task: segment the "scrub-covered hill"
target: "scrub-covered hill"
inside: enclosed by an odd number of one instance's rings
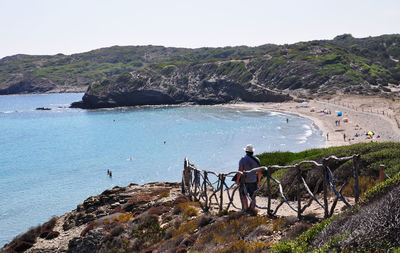
[[[98,49],[83,53],[68,55],[58,54],[53,56],[29,55],[16,55],[7,57],[0,59],[0,94],[40,93],[47,92],[59,92],[64,90],[71,91],[77,90],[85,91],[90,83],[104,79],[128,71],[132,71],[145,68],[153,64],[162,64],[166,62],[179,64],[195,62],[223,60],[228,59],[239,58],[251,55],[258,55],[270,48],[277,47],[274,45],[266,45],[253,48],[244,46],[238,47],[187,49],[183,48],[168,48],[160,46],[115,46],[107,48]]]
[[[224,103],[236,101],[257,102],[277,102],[291,99],[285,95],[297,91],[310,95],[343,93],[356,94],[396,96],[398,87],[400,83],[400,66],[398,62],[400,55],[399,45],[400,35],[389,35],[370,38],[356,39],[349,35],[337,36],[334,40],[304,42],[288,45],[269,47],[254,54],[209,60],[188,62],[165,62],[161,64],[153,64],[142,69],[124,73],[91,83],[81,103],[75,104],[76,107],[90,108],[124,106],[151,104],[177,104],[185,102],[200,104],[207,104]]]
[[[247,101],[279,101],[289,99],[279,94],[300,91],[310,94],[343,93],[381,95],[396,95],[400,79],[400,35],[386,35],[358,39],[348,35],[341,35],[331,40],[301,42],[289,45],[265,45],[257,47],[235,47],[190,49],[180,48],[169,48],[158,46],[135,46],[102,48],[85,53],[70,55],[40,56],[18,55],[7,57],[0,60],[0,94],[33,93],[84,90],[89,86],[81,107],[108,107],[124,105],[191,102],[196,103],[218,103],[238,100]]]

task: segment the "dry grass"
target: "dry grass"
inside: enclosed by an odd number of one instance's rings
[[[246,252],[250,253],[257,252],[264,252],[268,249],[274,244],[270,242],[250,241],[239,240],[232,243],[227,246],[225,246],[222,248],[216,250],[215,252],[217,253],[221,253],[242,252]]]
[[[170,189],[168,188],[159,188],[157,189],[151,189],[150,191],[146,192],[138,192],[133,195],[128,201],[128,203],[138,204],[143,203],[145,203],[155,199],[159,199],[163,197],[161,196],[166,196],[170,194]]]
[[[183,213],[184,218],[188,218],[190,217],[197,216],[198,214],[198,210],[194,207],[200,207],[200,204],[197,202],[184,202],[182,203],[178,203],[175,207],[173,211],[174,215],[175,214]]]
[[[367,176],[360,176],[358,177],[359,187],[359,192],[360,196],[361,196],[370,189],[378,183],[373,177]],[[345,196],[349,197],[353,197],[355,196],[354,189],[354,178],[351,178],[349,182],[344,188],[341,193]]]
[[[196,218],[194,219],[181,224],[180,225],[178,228],[172,231],[172,236],[175,237],[190,234],[194,233],[195,230],[198,229],[198,218]]]
[[[198,214],[198,210],[193,207],[189,206],[188,207],[184,209],[183,214],[184,218],[188,218],[190,217],[197,216]]]
[[[160,194],[159,195],[160,200],[162,198],[169,197],[170,195],[170,191],[168,190],[169,191],[165,191]]]
[[[200,244],[204,243],[222,244],[226,243],[240,240],[248,235],[258,227],[262,225],[267,226],[271,224],[271,220],[265,217],[258,216],[252,217],[243,216],[238,219],[234,219],[224,222],[217,222],[211,225],[210,229],[201,236],[198,240]]]
[[[145,215],[137,220],[137,227],[132,230],[132,235],[136,238],[134,243],[133,250],[136,252],[153,246],[161,240],[165,235],[165,229],[161,228],[158,221],[158,217],[154,215]]]
[[[112,218],[113,221],[116,222],[120,223],[124,223],[133,218],[133,214],[129,213],[123,213],[119,215]]]
[[[278,219],[272,220],[272,230],[275,231],[282,231],[284,228],[286,224],[286,220],[285,218],[282,218]]]
[[[159,215],[161,215],[165,213],[170,211],[171,209],[170,207],[163,205],[159,206],[156,207],[154,206],[147,210],[149,211],[146,211],[150,214]]]
[[[124,223],[128,221],[134,217],[132,213],[122,213],[120,214],[108,219],[105,219],[103,223],[105,225],[107,225],[113,222],[118,223]]]

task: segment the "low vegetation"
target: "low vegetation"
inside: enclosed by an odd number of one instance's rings
[[[398,238],[400,223],[400,217],[397,211],[400,207],[400,173],[397,168],[387,166],[392,178],[387,180],[383,183],[377,184],[375,164],[393,164],[392,160],[399,148],[397,143],[369,143],[367,144],[356,144],[349,146],[309,150],[297,153],[283,152],[266,153],[259,155],[263,165],[279,164],[284,165],[292,164],[304,160],[314,160],[318,161],[327,156],[333,155],[340,157],[356,154],[361,154],[361,163],[364,167],[360,168],[361,174],[359,181],[363,193],[360,203],[338,215],[325,220],[320,221],[313,216],[305,215],[303,221],[298,221],[296,217],[288,217],[276,219],[265,216],[251,216],[245,213],[237,212],[222,212],[218,215],[201,214],[200,210],[194,215],[187,215],[188,210],[198,210],[198,204],[181,197],[175,200],[171,219],[169,215],[163,216],[163,222],[170,220],[166,225],[154,225],[154,232],[150,231],[152,246],[140,249],[146,251],[158,250],[163,251],[170,250],[178,252],[237,252],[308,252],[375,251],[379,250],[392,251],[400,246]],[[336,170],[350,165],[343,163],[330,165]],[[353,195],[350,180],[349,187],[344,189],[344,195]],[[288,171],[283,171],[274,175],[282,179]],[[135,234],[140,237],[143,235]]]
[[[39,237],[49,240],[56,238],[60,234],[52,229],[55,227],[58,218],[54,217],[47,222],[35,227],[30,228],[27,232],[16,237],[9,243],[5,245],[9,250],[11,252],[23,252],[28,249],[32,247]]]
[[[323,158],[333,155],[339,157],[350,156],[354,154],[360,154],[359,181],[359,189],[362,194],[376,184],[379,177],[379,165],[384,164],[386,168],[385,172],[390,178],[400,172],[400,143],[361,143],[347,146],[325,148],[313,149],[296,153],[288,152],[278,152],[266,153],[258,155],[262,165],[288,165],[295,164],[304,160],[312,160],[321,162]],[[351,160],[343,163],[332,163],[328,165],[333,172],[334,180],[338,185],[343,184],[348,178],[352,177],[352,168],[353,164]],[[289,185],[289,182],[293,182],[294,178],[292,171],[280,170],[271,175],[281,181],[284,186]],[[322,175],[318,169],[313,169],[303,175],[311,189],[315,187],[318,180]],[[351,180],[343,191],[348,196],[354,196],[352,188],[355,182]],[[273,189],[273,193],[278,194],[278,189],[276,185],[272,183]],[[296,197],[289,191],[288,197]]]
[[[398,236],[400,232],[400,215],[398,211],[400,207],[400,183],[399,185],[400,172],[394,178],[379,184],[368,191],[365,195],[361,203],[339,215],[336,215],[320,223],[298,237],[294,240],[287,240],[274,245],[273,249],[277,252],[307,252],[311,251],[324,252],[332,252],[355,251],[359,252],[394,251],[399,250],[400,245],[400,241]]]
[[[399,143],[369,143],[367,144],[356,144],[349,146],[338,147],[310,150],[298,153],[290,153],[286,156],[278,152],[273,154],[269,153],[259,155],[263,163],[267,164],[268,158],[273,158],[280,161],[285,161],[285,164],[292,164],[302,160],[318,160],[329,155],[344,156],[355,154],[361,154],[361,162],[364,168],[361,168],[360,187],[364,193],[359,204],[343,213],[334,216],[316,225],[295,239],[289,240],[284,240],[273,246],[273,252],[308,252],[312,251],[321,252],[366,251],[372,252],[377,251],[395,251],[399,249],[400,243],[398,236],[400,232],[400,217],[398,212],[400,205],[400,173],[397,160]],[[389,164],[387,172],[392,177],[382,183],[376,184],[379,164]],[[353,195],[350,187],[344,190],[346,195]],[[288,172],[281,173],[275,175],[283,179]],[[337,169],[347,164],[338,164]]]
[[[151,81],[158,84],[163,76],[171,87],[188,83],[190,75],[200,79],[197,85],[206,85],[210,79],[229,80],[236,84],[251,86],[253,81],[270,89],[285,90],[305,89],[315,93],[333,93],[337,90],[353,94],[387,95],[391,93],[389,84],[400,85],[400,69],[396,62],[400,57],[400,35],[387,35],[359,39],[353,38],[349,33],[330,40],[311,41],[279,46],[268,44],[256,47],[243,46],[233,47],[188,49],[182,48],[168,48],[160,46],[135,46],[103,48],[80,54],[44,56],[16,55],[0,59],[0,94],[32,92],[23,87],[25,82],[43,87],[37,91],[65,87],[83,87],[91,85],[93,90],[103,92],[102,88],[112,84],[102,83],[104,79],[114,81],[123,73],[130,72],[139,73],[144,70],[148,71]]]

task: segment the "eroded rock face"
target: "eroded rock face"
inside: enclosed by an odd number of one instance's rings
[[[45,78],[36,78],[36,79],[28,77],[20,76],[16,76],[13,80],[12,82],[4,84],[0,88],[0,95],[16,94],[39,93],[44,93],[49,91],[53,89],[55,85],[52,81]]]
[[[255,81],[251,81],[248,77],[242,83],[240,78],[230,76],[230,73],[218,73],[218,68],[207,66],[216,64],[211,64],[202,64],[198,66],[175,68],[168,75],[164,75],[162,69],[155,73],[155,70],[149,69],[138,72],[126,73],[118,77],[103,81],[94,83],[90,86],[80,102],[73,103],[71,107],[76,107],[88,109],[124,106],[149,105],[176,104],[186,103],[203,105],[227,103],[236,101],[255,102],[281,102],[293,99],[289,95],[285,95],[271,90],[259,84]],[[242,71],[242,75],[249,74],[244,66],[239,65],[243,67]]]

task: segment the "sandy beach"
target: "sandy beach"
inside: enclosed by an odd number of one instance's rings
[[[243,103],[228,105],[235,107],[250,107],[254,109],[265,110],[294,114],[312,120],[317,127],[322,131],[323,136],[327,139],[326,143],[326,147],[347,145],[363,142],[400,142],[400,136],[399,122],[400,116],[400,102],[396,100],[382,98],[378,98],[357,96],[336,96],[331,98],[309,100],[302,102],[268,103]],[[369,131],[373,132],[373,135],[367,135]],[[341,113],[341,117],[337,115]]]

